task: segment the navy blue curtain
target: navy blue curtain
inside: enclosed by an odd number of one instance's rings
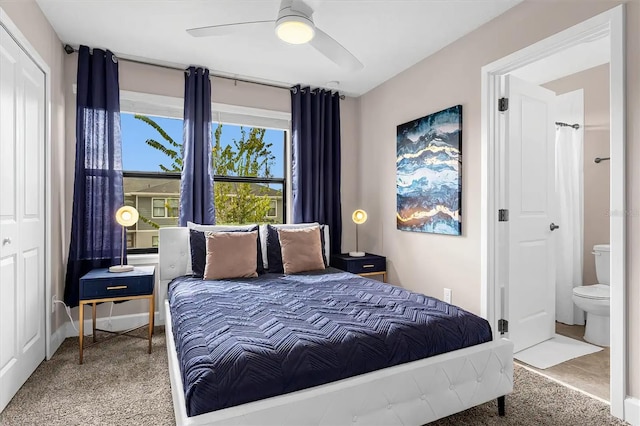
[[[65,283],[64,302],[70,306],[77,306],[79,298],[79,278],[92,269],[106,267],[120,263],[121,243],[121,228],[115,220],[115,213],[124,203],[121,149],[121,131],[117,58],[109,51],[94,49],[92,54],[88,46],[80,46],[78,56],[76,110],[76,153],[71,237]]]
[[[340,187],[341,189],[340,122],[340,103],[339,94],[323,90],[313,90],[296,86],[291,89],[292,110],[292,179],[293,201],[293,223],[316,222],[329,225],[332,253],[340,253],[342,229]]]
[[[215,224],[215,216],[213,186],[213,175],[211,159],[212,154],[211,99],[211,86],[208,69],[190,67],[185,73],[184,117],[183,130],[183,166],[181,178],[179,225],[185,227],[188,221],[203,224]]]

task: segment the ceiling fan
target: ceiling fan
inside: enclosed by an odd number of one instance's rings
[[[252,21],[217,25],[187,29],[188,33],[195,37],[219,36],[232,34],[250,26],[264,26],[275,25],[275,33],[282,40],[291,44],[301,44],[308,43],[326,57],[341,67],[349,70],[356,71],[363,68],[363,64],[352,54],[333,38],[315,26],[312,16],[313,10],[301,0],[282,0],[276,20]]]

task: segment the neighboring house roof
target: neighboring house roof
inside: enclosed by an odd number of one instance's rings
[[[271,196],[274,197],[282,197],[282,191],[274,189],[270,187],[266,184],[250,183],[251,190],[254,194]],[[233,189],[229,192],[233,195],[235,187],[240,183],[232,182],[234,183],[230,183]]]
[[[124,178],[124,185],[126,189],[126,195],[136,195],[140,196],[146,194],[153,196],[164,194],[169,195],[179,195],[180,191],[180,180],[173,178],[126,177],[125,177]],[[274,197],[278,197],[282,196],[282,191],[272,188],[265,184],[250,183],[251,188],[253,193],[266,195]],[[229,192],[232,193],[238,183],[231,183],[232,190]]]
[[[138,193],[137,194],[143,193],[156,194],[179,194],[180,190],[180,180],[178,179],[167,178],[129,177],[124,177],[124,185],[126,189],[126,194]]]

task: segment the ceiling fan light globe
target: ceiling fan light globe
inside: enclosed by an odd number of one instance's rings
[[[313,39],[315,35],[315,31],[313,23],[309,20],[300,16],[285,16],[277,20],[275,30],[277,37],[289,44],[303,44],[307,43]]]

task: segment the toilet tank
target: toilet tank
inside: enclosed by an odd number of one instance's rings
[[[594,245],[593,249],[593,253],[595,256],[595,263],[597,279],[599,284],[603,284],[610,285],[610,244],[600,244],[598,245]]]

